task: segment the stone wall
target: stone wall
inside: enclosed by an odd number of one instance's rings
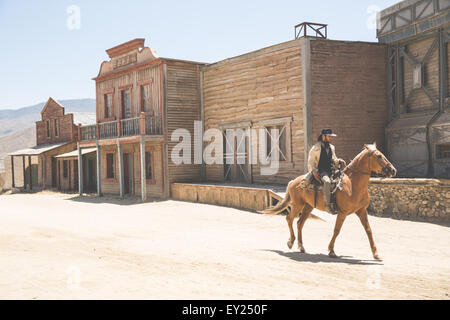
[[[369,209],[369,213],[380,216],[426,221],[450,222],[450,180],[422,179],[371,179],[369,190],[371,201]]]

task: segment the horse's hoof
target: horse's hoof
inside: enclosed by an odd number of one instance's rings
[[[305,254],[306,252],[305,247],[304,249],[303,245],[299,245],[299,247],[298,247],[300,251],[300,253]]]
[[[375,254],[374,257],[374,259],[378,261],[382,261],[382,258],[377,254]]]
[[[287,243],[288,248],[291,249],[293,248],[293,242],[289,241]]]
[[[334,253],[336,252],[332,251],[329,253],[329,257],[332,258],[338,258],[338,256]]]

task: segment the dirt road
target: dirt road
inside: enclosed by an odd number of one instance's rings
[[[260,215],[233,209],[172,201],[141,204],[109,198],[94,199],[51,193],[0,195],[0,299],[450,299],[450,228],[433,224],[401,221],[371,217],[371,224],[380,254],[384,259],[381,263],[373,260],[365,232],[356,216],[349,217],[336,244],[336,252],[341,259],[327,258],[327,248],[334,226],[332,221],[309,220],[304,228],[305,254],[287,248],[288,230],[284,217]]]

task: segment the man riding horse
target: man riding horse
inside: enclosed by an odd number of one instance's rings
[[[341,164],[345,168],[346,162],[342,159],[338,159],[335,152],[335,146],[331,144],[333,138],[337,136],[337,135],[333,133],[331,129],[323,129],[318,139],[318,143],[314,145],[309,154],[308,163],[308,169],[309,173],[303,181],[300,187],[305,187],[307,183],[311,183],[313,177],[319,182],[323,183],[323,191],[326,211],[333,214],[337,214],[337,209],[334,204],[331,203],[331,179],[333,167],[337,167]]]

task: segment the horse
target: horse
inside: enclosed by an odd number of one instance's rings
[[[397,171],[395,168],[377,148],[375,141],[372,145],[364,145],[363,149],[348,166],[344,169],[343,184],[343,189],[336,192],[337,212],[336,223],[333,236],[328,248],[329,256],[333,258],[338,258],[334,250],[335,242],[339,234],[345,220],[350,215],[356,213],[360,220],[367,234],[374,259],[380,261],[382,260],[377,250],[369,223],[367,210],[370,204],[370,198],[368,190],[369,181],[373,172],[380,174],[388,178],[396,177]],[[300,188],[300,184],[305,176],[301,176],[295,180],[290,182],[287,188],[286,198],[275,207],[263,211],[264,214],[278,214],[282,212],[290,206],[292,209],[286,219],[288,224],[290,235],[287,245],[291,250],[295,241],[295,236],[293,228],[293,222],[298,216],[298,247],[301,253],[306,253],[303,243],[302,232],[305,223],[310,216],[314,208],[325,212],[325,203],[323,197],[323,193],[319,192],[317,198],[314,191]]]

